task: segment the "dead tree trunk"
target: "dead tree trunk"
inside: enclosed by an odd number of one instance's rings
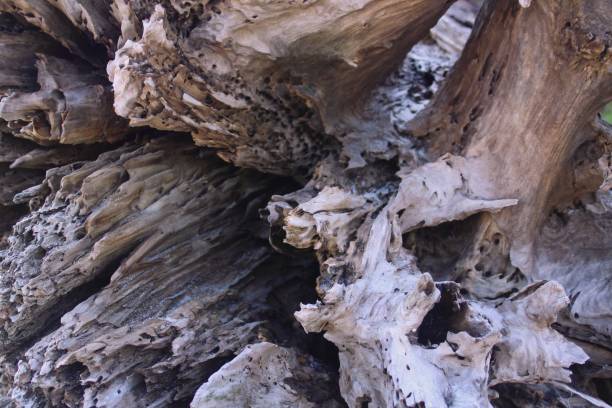
[[[232,0],[112,0],[3,0],[0,9],[0,405],[11,407],[507,407],[610,406],[612,383],[612,188],[611,127],[597,115],[612,98],[612,4],[607,0],[356,0],[254,1]]]

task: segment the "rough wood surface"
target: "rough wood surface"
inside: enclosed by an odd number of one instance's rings
[[[4,0],[0,6],[0,407],[377,407],[609,407],[612,402],[612,189],[611,126],[597,114],[612,97],[611,33],[612,5],[608,0],[316,0],[294,1],[208,0]]]

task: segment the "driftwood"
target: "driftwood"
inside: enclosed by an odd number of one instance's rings
[[[611,125],[597,114],[612,97],[611,41],[612,5],[608,0],[354,0],[255,1],[163,0],[4,0],[0,7],[0,405],[10,407],[549,407],[606,407],[612,404],[612,188]]]

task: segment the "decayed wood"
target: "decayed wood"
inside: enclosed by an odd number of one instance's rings
[[[33,29],[14,17],[5,16],[0,21],[2,30],[0,34],[2,43],[0,69],[0,119],[6,122],[6,128],[17,136],[29,139],[44,145],[59,143],[69,144],[111,142],[122,139],[126,131],[126,122],[117,116],[112,109],[113,96],[108,81],[105,77],[104,71],[78,59],[50,37]],[[26,9],[20,9],[24,14],[31,15]],[[54,22],[51,26],[56,27],[58,23]],[[33,2],[32,5],[43,2]]]
[[[588,360],[585,353],[549,328],[558,313],[570,303],[559,284],[537,283],[525,287],[531,279],[557,279],[568,284],[576,319],[587,309],[581,323],[608,339],[602,350],[590,350],[592,361],[606,365],[609,354],[609,305],[605,273],[607,261],[587,255],[579,248],[554,248],[553,253],[567,255],[558,274],[545,245],[552,240],[538,237],[548,212],[562,203],[553,188],[565,187],[573,200],[580,197],[561,178],[571,170],[578,147],[585,141],[583,131],[608,97],[609,76],[603,19],[611,15],[604,2],[577,3],[569,7],[553,0],[524,9],[510,2],[487,2],[471,39],[450,77],[429,108],[403,128],[411,135],[424,138],[430,158],[449,151],[462,154],[465,158],[445,155],[415,170],[409,167],[401,171],[402,180],[397,195],[385,206],[341,190],[325,188],[291,204],[292,196],[272,202],[271,214],[280,214],[288,243],[300,247],[312,246],[321,252],[325,279],[318,282],[323,302],[303,307],[296,315],[308,331],[321,331],[341,349],[341,390],[349,405],[357,406],[365,399],[377,406],[414,405],[424,401],[426,406],[487,405],[487,389],[467,389],[482,383],[550,381],[569,381],[562,368]],[[462,367],[471,366],[454,384],[452,362],[438,363],[435,356],[445,349],[436,345],[430,358],[412,350],[423,346],[419,333],[426,328],[427,315],[442,303],[428,274],[421,275],[411,254],[402,248],[402,235],[410,230],[464,218],[482,210],[487,212],[463,239],[474,239],[474,256],[467,250],[456,271],[432,270],[434,276],[459,279],[473,297],[465,311],[453,319],[451,309],[436,316],[441,341],[449,342]],[[485,322],[499,322],[483,332],[461,322],[463,313]],[[504,297],[524,287],[514,298],[527,296],[526,318]],[[606,229],[608,213],[595,205],[586,212],[602,214],[591,222],[594,228]],[[592,259],[589,279],[581,279],[575,272],[582,256]],[[564,101],[574,109],[561,123],[554,113]],[[478,355],[463,351],[465,343],[483,342]],[[405,367],[419,364],[418,377],[428,379],[420,384]],[[491,298],[497,298],[495,312],[506,316],[497,318],[487,312]],[[605,241],[595,235],[592,239],[609,255]],[[539,252],[540,265],[533,267],[535,247]],[[440,367],[448,379],[435,378]],[[423,365],[423,360],[431,365],[431,378]],[[576,300],[591,288],[596,292]],[[492,358],[492,366],[478,365]],[[373,222],[366,213],[378,214]],[[527,332],[513,334],[521,326]],[[417,332],[413,339],[406,333]]]
[[[38,147],[34,144],[24,140],[16,139],[8,135],[0,133],[0,248],[4,248],[7,244],[7,239],[10,234],[12,226],[18,221],[18,219],[27,213],[27,206],[14,201],[14,196],[24,190],[40,183],[44,176],[44,174],[41,170],[29,168],[23,168],[15,163],[20,161],[21,158]]]
[[[407,128],[417,136],[427,133],[432,157],[448,151],[462,152],[478,172],[488,171],[489,179],[474,188],[474,193],[484,197],[515,195],[521,202],[517,207],[501,213],[496,222],[513,243],[511,251],[513,263],[529,275],[532,269],[532,244],[536,233],[551,207],[561,203],[555,202],[555,191],[564,180],[565,172],[574,152],[585,141],[583,129],[594,120],[596,113],[611,96],[606,28],[608,15],[606,2],[591,2],[568,5],[549,0],[524,9],[512,2],[491,2],[486,4],[482,17],[471,41],[454,69],[455,79],[451,76],[431,106]],[[500,111],[513,113],[500,116]],[[559,118],[559,111],[567,112]]]
[[[239,406],[251,407],[286,406],[305,408],[310,407],[330,408],[343,406],[328,391],[333,388],[327,384],[333,380],[322,365],[310,356],[297,354],[295,350],[282,348],[270,343],[264,342],[247,347],[233,360],[225,365],[198,389],[190,406],[194,408],[211,407],[224,407],[231,408]]]
[[[197,3],[173,2],[170,8],[158,5],[147,16],[134,4],[119,0],[114,4],[125,31],[122,35],[125,42],[107,68],[115,90],[115,110],[134,126],[148,125],[160,129],[191,131],[196,144],[219,148],[221,157],[236,164],[276,173],[306,173],[325,152],[326,146],[335,144],[355,128],[350,125],[369,91],[400,63],[408,48],[421,38],[449,5],[445,1],[397,0],[344,2],[326,1],[263,4],[244,2]],[[132,22],[142,20],[142,35]],[[151,10],[156,2],[144,2]],[[191,24],[191,30],[183,30],[183,24]]]
[[[5,271],[1,285],[11,291],[2,295],[3,351],[18,353],[25,340],[46,329],[40,322],[46,320],[53,330],[30,347],[14,368],[11,395],[19,405],[38,404],[45,400],[55,405],[118,406],[163,406],[189,398],[204,379],[247,344],[262,339],[298,344],[299,335],[288,337],[286,330],[278,330],[270,318],[281,319],[295,308],[297,299],[273,309],[267,298],[292,293],[310,279],[309,262],[292,261],[273,254],[263,239],[257,237],[256,204],[262,205],[279,178],[263,178],[253,172],[233,169],[212,157],[201,158],[193,145],[156,139],[141,147],[130,145],[105,153],[92,162],[66,166],[47,173],[42,189],[47,197],[43,205],[19,223],[1,255]],[[103,289],[73,308],[74,303],[90,295],[92,283],[110,279]],[[48,221],[54,224],[38,229]]]
[[[224,407],[278,406],[425,407],[607,406],[611,400],[612,330],[610,294],[612,184],[610,127],[596,114],[612,96],[609,55],[612,7],[607,0],[470,1],[318,0],[295,2],[146,0],[102,2],[83,0],[8,0],[0,4],[0,235],[0,405],[41,407]]]
[[[570,5],[549,0],[523,9],[509,2],[491,2],[486,4],[480,22],[456,67],[432,105],[407,127],[417,136],[427,129],[431,157],[449,150],[463,153],[473,169],[485,178],[471,188],[475,195],[490,198],[512,196],[519,200],[519,204],[481,221],[480,232],[474,239],[473,249],[456,272],[476,296],[494,297],[517,288],[515,276],[524,283],[523,274],[532,279],[556,279],[565,286],[572,300],[573,317],[580,322],[608,334],[610,326],[609,289],[607,282],[607,255],[599,256],[589,248],[597,247],[606,254],[610,247],[605,237],[592,235],[595,230],[605,230],[610,216],[606,208],[589,197],[604,179],[597,167],[597,158],[606,152],[592,128],[597,112],[612,95],[607,27],[611,12],[607,2],[578,2]],[[581,225],[568,232],[574,240],[583,233],[592,237],[593,244],[572,243],[572,251],[561,249],[562,236],[548,237],[558,216],[568,219],[576,218]],[[569,209],[576,200],[583,200],[587,206],[585,211]],[[510,263],[500,264],[498,259],[507,254]],[[553,259],[567,255],[561,265]],[[588,158],[584,150],[593,150]],[[588,269],[589,279],[583,278]],[[499,112],[512,112],[500,116]]]
[[[427,225],[429,212],[433,207],[450,219],[468,216],[472,211],[497,209],[517,203],[512,200],[497,202],[479,202],[463,195],[448,194],[462,189],[447,183],[453,180],[452,172],[457,172],[457,180],[471,180],[461,173],[461,160],[449,156],[445,161],[426,165],[406,176],[400,185],[398,195],[381,210],[373,221],[367,212],[375,206],[338,189],[324,189],[315,197],[290,210],[284,219],[288,242],[298,247],[311,245],[314,237],[314,247],[334,256],[324,262],[329,277],[318,282],[323,302],[305,306],[295,315],[308,331],[325,330],[325,336],[340,348],[341,390],[346,401],[352,406],[358,406],[360,401],[369,400],[376,406],[413,405],[423,401],[426,406],[442,406],[449,401],[460,401],[467,406],[479,406],[488,404],[487,383],[548,380],[569,381],[567,366],[588,360],[586,354],[549,327],[559,311],[570,302],[560,285],[552,282],[534,284],[502,304],[463,300],[451,283],[443,284],[437,289],[430,275],[419,271],[412,256],[401,245],[401,234],[416,225],[406,220],[421,219]],[[368,215],[351,243],[336,240],[351,234],[353,218],[362,219]],[[489,363],[494,345],[496,363],[490,367]],[[428,200],[432,207],[418,207],[423,200]],[[270,208],[271,214],[278,213],[279,203]],[[434,327],[431,331],[426,324],[429,318]],[[431,199],[429,195],[440,197],[439,203]],[[525,331],[533,339],[525,342]],[[448,207],[447,200],[456,204]]]
[[[117,22],[111,18],[111,10],[108,2],[100,2],[88,0],[5,0],[0,5],[0,11],[11,13],[44,32],[57,41],[71,53],[98,67],[104,66],[109,56],[103,46],[107,46],[109,51],[113,49],[119,30]]]
[[[15,129],[17,135],[43,144],[58,143],[70,144],[108,142],[117,141],[125,135],[125,122],[115,115],[112,109],[112,95],[99,72],[88,72],[91,68],[85,65],[49,56],[38,54],[36,66],[40,88],[33,92],[11,92],[0,100],[0,118],[8,122],[9,127]]]

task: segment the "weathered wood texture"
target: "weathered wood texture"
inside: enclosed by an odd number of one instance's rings
[[[116,115],[112,110],[113,97],[111,89],[102,69],[80,59],[80,55],[71,54],[72,48],[83,49],[75,45],[68,51],[48,35],[36,30],[18,18],[22,15],[31,16],[57,38],[74,38],[64,36],[52,30],[62,27],[68,29],[70,25],[63,21],[38,19],[28,9],[44,2],[24,2],[21,13],[14,16],[3,14],[0,20],[0,57],[1,61],[0,88],[0,122],[19,137],[27,138],[44,145],[60,143],[73,144],[117,141],[126,133],[127,122]],[[5,2],[0,7],[0,11],[17,7]]]
[[[3,265],[1,311],[3,353],[25,353],[12,369],[7,360],[5,377],[13,376],[11,396],[20,404],[39,404],[46,400],[54,405],[119,406],[166,406],[191,397],[199,383],[247,344],[265,339],[296,345],[309,342],[281,326],[300,301],[301,287],[310,285],[314,265],[310,261],[287,259],[273,253],[260,234],[256,211],[273,191],[282,191],[285,180],[229,167],[208,153],[203,156],[193,144],[162,139],[139,145],[130,145],[101,154],[95,161],[71,164],[49,171],[42,184],[30,189],[33,200],[45,197],[42,205],[16,224],[7,249],[0,253]],[[25,351],[22,346],[43,335]]]
[[[611,41],[612,5],[608,0],[316,0],[294,1],[197,0],[4,0],[0,10],[0,405],[19,407],[429,407],[605,407],[612,402],[612,280],[612,190],[611,127],[596,115],[612,97]]]
[[[122,44],[107,69],[115,90],[115,110],[134,125],[191,132],[197,144],[221,149],[222,157],[240,166],[247,166],[274,173],[305,174],[329,148],[341,141],[359,126],[359,110],[370,90],[399,65],[407,50],[421,38],[448,6],[448,2],[439,0],[381,1],[361,0],[354,2],[318,1],[265,3],[249,2],[174,2],[171,7],[150,1],[128,2],[117,1],[117,13],[122,23]]]

